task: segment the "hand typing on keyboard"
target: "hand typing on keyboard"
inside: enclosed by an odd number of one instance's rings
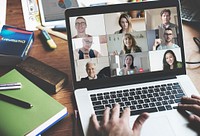
[[[178,104],[178,109],[186,111],[190,111],[191,113],[190,115],[189,113],[188,119],[190,122],[196,126],[199,126],[200,124],[200,97],[195,95],[190,96],[192,97],[182,97],[181,102],[182,103]]]
[[[89,129],[89,133],[88,136],[106,136],[110,135],[115,136],[140,136],[140,132],[143,124],[149,116],[147,113],[142,113],[136,120],[132,128],[130,128],[129,123],[130,112],[130,108],[125,108],[120,117],[120,106],[119,104],[115,104],[114,108],[113,108],[110,113],[110,109],[111,108],[107,107],[106,108],[103,115],[104,115],[103,118],[100,122],[100,124],[98,121],[96,115],[92,115],[91,118]]]

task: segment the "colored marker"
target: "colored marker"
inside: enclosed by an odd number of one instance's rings
[[[41,33],[43,37],[46,41],[48,45],[51,49],[53,49],[57,48],[57,46],[53,40],[47,32],[46,30],[42,30]]]

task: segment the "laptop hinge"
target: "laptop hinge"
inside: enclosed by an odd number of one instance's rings
[[[121,83],[119,84],[115,83],[117,84],[113,83],[113,82],[108,85],[105,85],[103,88],[107,88],[115,86],[115,87],[120,86],[128,85],[133,84],[145,83],[150,82],[160,81],[165,80],[174,79],[178,78],[175,76],[166,76],[162,77],[151,78],[140,80],[136,80],[129,82]],[[101,88],[99,88],[96,86],[97,87],[93,86],[91,87],[93,88],[87,87],[88,91],[96,89],[102,89],[102,87],[101,85]]]

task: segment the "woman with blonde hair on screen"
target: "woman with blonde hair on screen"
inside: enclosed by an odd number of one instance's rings
[[[118,53],[117,51],[113,51],[113,55],[117,55],[121,54],[119,55],[131,53],[142,52],[141,47],[138,46],[136,41],[133,35],[129,33],[125,33],[123,36],[122,40],[123,46],[123,50],[122,50]]]
[[[142,52],[141,47],[137,46],[137,43],[134,37],[129,33],[125,33],[123,37],[123,49],[120,54],[125,54],[129,53]]]

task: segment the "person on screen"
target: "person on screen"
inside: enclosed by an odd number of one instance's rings
[[[96,72],[96,68],[95,63],[91,62],[87,62],[89,63],[86,63],[86,71],[88,76],[80,79],[82,80],[80,81],[87,80],[91,80],[95,79],[104,78],[104,75],[97,75]]]
[[[182,63],[177,61],[176,57],[173,51],[172,50],[168,50],[164,53],[163,60],[163,70],[169,70],[173,69],[182,68]]]
[[[113,52],[113,55],[116,55],[121,54],[119,55],[125,54],[138,52],[142,52],[141,47],[137,46],[137,43],[133,35],[129,33],[125,33],[123,36],[122,40],[123,44],[123,50],[119,51],[121,52],[119,53],[116,51]]]
[[[138,71],[136,66],[134,66],[134,59],[133,55],[129,54],[128,54],[125,56],[123,68],[119,71],[119,75],[129,75],[137,73],[137,71]]]
[[[109,107],[106,107],[104,111],[103,118],[100,122],[97,120],[97,116],[94,114],[91,115],[90,120],[88,134],[88,136],[96,136],[94,135],[103,136],[108,136],[112,135],[117,136],[140,136],[141,130],[145,122],[149,117],[149,113],[143,113],[138,116],[134,123],[132,127],[131,128],[129,124],[130,112],[130,108],[128,107],[124,109],[121,115],[120,114],[120,105],[115,103],[114,108],[110,109]],[[182,115],[187,118],[189,122],[199,130],[200,122],[200,97],[196,95],[191,95],[191,97],[182,96],[181,101],[178,105],[178,110],[187,112],[188,116]]]
[[[164,29],[169,28],[173,29],[171,28],[176,28],[177,30],[177,25],[170,22],[171,18],[171,10],[169,9],[164,9],[160,12],[161,20],[161,25],[160,25],[157,27]]]
[[[121,14],[118,21],[119,25],[119,26],[122,28],[114,33],[114,34],[118,34],[123,33],[130,32],[134,31],[132,29],[132,25],[129,15],[124,13],[125,14]]]
[[[77,17],[75,21],[75,27],[77,31],[77,35],[76,35],[72,38],[80,38],[87,37],[91,37],[91,35],[87,34],[86,35],[86,30],[87,26],[86,19],[83,17]]]
[[[123,49],[122,54],[125,54],[137,52],[141,52],[142,51],[140,47],[136,45],[138,44],[137,43],[133,35],[129,33],[125,33],[127,34],[124,34],[123,39]]]
[[[153,46],[153,50],[157,50],[168,49],[179,48],[179,46],[177,44],[173,43],[173,32],[171,28],[166,28],[164,31],[164,36],[163,34],[164,38],[164,40],[165,40],[163,45],[162,43],[162,39],[155,39],[154,45]]]
[[[82,59],[95,58],[101,56],[99,52],[93,49],[91,49],[91,47],[93,43],[93,37],[86,37],[82,38],[82,41],[83,47],[75,50],[74,53],[75,57],[75,61],[77,59]]]

